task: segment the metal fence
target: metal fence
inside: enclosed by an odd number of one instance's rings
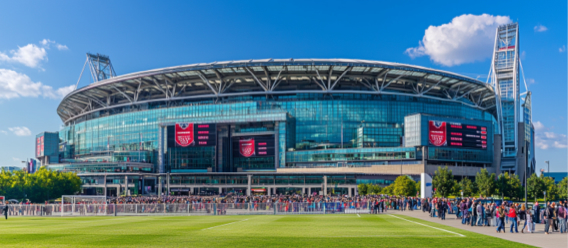
[[[311,214],[342,214],[365,213],[371,213],[372,206],[367,202],[334,202],[326,203],[322,202],[316,203],[253,203],[182,203],[168,204],[164,203],[154,204],[71,204],[23,205],[9,205],[8,215],[13,216],[118,216],[171,215],[288,215]]]

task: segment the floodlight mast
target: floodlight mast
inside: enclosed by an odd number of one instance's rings
[[[93,81],[96,82],[110,78],[115,77],[116,75],[109,56],[104,55],[100,54],[96,54],[87,53],[87,58]]]
[[[113,67],[109,56],[104,55],[100,54],[95,54],[87,53],[85,62],[80,74],[78,81],[77,81],[75,89],[77,89],[80,81],[82,77],[84,71],[87,64],[89,64],[89,68],[93,82],[96,82],[114,77],[117,75]]]

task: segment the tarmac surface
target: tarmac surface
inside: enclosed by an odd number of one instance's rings
[[[398,214],[433,222],[460,229],[478,233],[503,239],[526,244],[538,247],[555,248],[568,247],[568,233],[561,234],[560,232],[551,232],[547,236],[544,232],[544,224],[536,224],[536,231],[533,233],[527,233],[527,229],[525,227],[525,233],[521,233],[522,226],[524,225],[523,220],[518,229],[519,233],[510,233],[510,224],[505,226],[506,233],[496,233],[496,227],[485,227],[465,225],[461,225],[461,219],[456,219],[455,214],[447,214],[445,220],[435,217],[436,218],[429,217],[428,212],[422,212],[422,210],[404,211],[389,210],[387,214]]]

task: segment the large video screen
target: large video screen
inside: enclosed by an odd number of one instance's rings
[[[265,136],[255,136],[237,137],[233,138],[233,157],[252,157],[275,156],[275,146],[274,135]]]
[[[188,146],[216,146],[216,124],[212,124],[182,123],[177,123],[172,127],[168,127],[168,138],[174,141],[170,143],[167,146],[189,147]]]
[[[429,144],[436,146],[440,146],[459,147],[466,148],[487,149],[487,127],[454,122],[434,121],[429,121]]]

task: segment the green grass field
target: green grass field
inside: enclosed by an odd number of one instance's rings
[[[43,218],[33,217],[16,217],[0,221],[0,247],[115,247],[119,246],[140,247],[276,247],[343,247],[347,246],[388,247],[530,247],[525,245],[404,216],[394,215],[296,215],[244,216],[192,216],[106,217],[70,217],[66,218],[54,217]]]

